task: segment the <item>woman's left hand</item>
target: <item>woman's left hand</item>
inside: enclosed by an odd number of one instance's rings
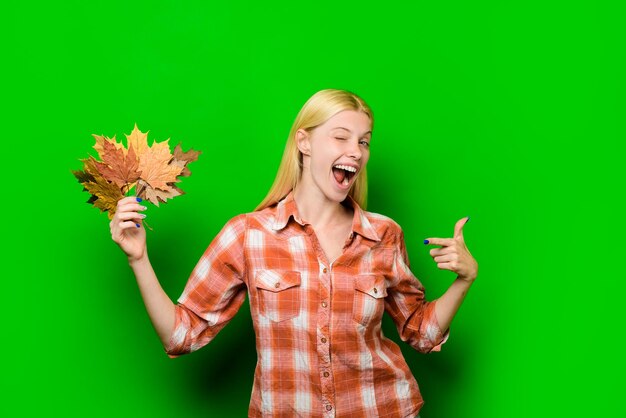
[[[429,238],[423,242],[428,245],[438,245],[442,247],[431,249],[430,253],[437,265],[439,269],[452,271],[458,274],[458,278],[469,282],[473,282],[477,275],[478,265],[465,244],[463,233],[463,228],[469,219],[468,217],[459,220],[455,225],[453,238]]]

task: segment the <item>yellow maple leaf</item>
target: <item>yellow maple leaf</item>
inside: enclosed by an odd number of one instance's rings
[[[97,168],[95,159],[91,156],[88,160],[84,160],[85,172],[75,172],[75,175],[83,185],[85,190],[92,194],[92,198],[87,202],[92,204],[103,212],[107,212],[109,219],[113,219],[117,206],[117,202],[124,197],[119,187],[114,182],[110,182],[101,175]]]
[[[126,135],[128,147],[133,147],[135,151],[138,156],[142,154],[145,150],[149,148],[147,140],[148,132],[144,133],[139,130],[136,123],[134,128],[130,135]]]

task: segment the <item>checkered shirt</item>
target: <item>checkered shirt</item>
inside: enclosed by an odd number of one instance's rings
[[[195,351],[210,342],[235,314],[248,295],[256,338],[257,361],[249,410],[249,417],[416,417],[423,403],[418,386],[397,345],[382,334],[381,320],[385,310],[396,324],[401,339],[420,352],[438,351],[447,338],[440,330],[435,313],[435,302],[426,301],[423,286],[410,271],[403,233],[398,224],[384,216],[364,211],[350,198],[354,211],[352,231],[339,257],[330,265],[311,226],[299,218],[295,201],[291,193],[278,204],[260,211],[237,216],[228,222],[200,258],[176,306],[175,328],[165,351],[172,357]]]

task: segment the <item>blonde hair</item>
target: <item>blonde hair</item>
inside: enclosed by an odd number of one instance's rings
[[[310,132],[318,126],[324,123],[333,116],[341,111],[348,110],[362,111],[370,118],[373,131],[373,114],[369,106],[359,97],[355,94],[344,90],[326,89],[315,93],[304,105],[298,114],[291,128],[280,165],[274,182],[267,195],[255,210],[258,211],[271,206],[283,199],[290,191],[294,190],[300,179],[302,172],[302,155],[297,147],[296,138],[296,133],[300,128]],[[364,209],[366,208],[367,194],[367,174],[364,166],[353,185],[348,194]]]

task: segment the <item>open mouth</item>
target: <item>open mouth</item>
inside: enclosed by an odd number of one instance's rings
[[[335,165],[332,169],[334,177],[338,184],[344,186],[348,186],[353,178],[356,174],[357,170],[355,167],[344,165]]]

